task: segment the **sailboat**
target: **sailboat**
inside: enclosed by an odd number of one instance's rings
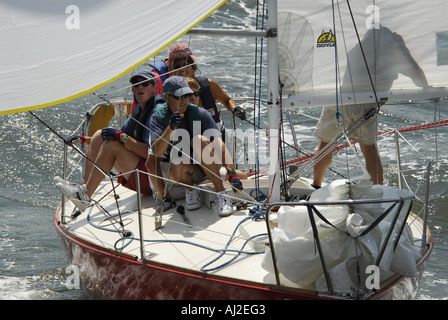
[[[302,107],[333,106],[338,110],[344,106],[430,98],[436,103],[447,95],[446,83],[448,23],[442,15],[447,4],[441,1],[423,4],[407,1],[315,1],[267,0],[265,22],[260,30],[213,30],[193,27],[226,2],[221,0],[190,0],[187,7],[182,1],[168,0],[163,3],[152,1],[79,1],[76,7],[65,1],[41,1],[38,7],[33,1],[0,2],[0,30],[4,44],[14,49],[0,51],[7,56],[0,61],[1,113],[23,112],[54,105],[93,91],[130,71],[173,43],[186,33],[259,37],[265,39],[267,47],[267,85],[269,149],[269,168],[255,171],[232,198],[236,209],[233,215],[223,218],[216,213],[216,193],[211,184],[201,184],[202,209],[185,212],[182,200],[177,207],[158,215],[154,198],[126,188],[106,178],[92,197],[93,205],[81,214],[70,199],[63,198],[54,215],[54,223],[82,288],[92,299],[206,299],[210,300],[249,299],[301,300],[354,299],[411,299],[415,297],[424,267],[431,254],[433,242],[427,223],[427,209],[418,214],[412,211],[415,193],[392,186],[373,185],[364,169],[359,177],[331,181],[316,191],[302,175],[312,167],[311,156],[285,179],[281,161],[281,108],[297,109]],[[98,104],[89,110],[82,127],[86,136],[107,125],[118,115],[121,121],[130,114],[130,101],[118,99]],[[68,176],[70,148],[65,145],[63,177]],[[25,78],[30,92],[25,95],[18,94],[17,83]],[[428,187],[431,165],[427,162],[424,179]],[[46,49],[30,55],[29,48],[40,47]],[[416,13],[421,21],[417,24],[409,17]],[[341,140],[353,146],[343,133]],[[42,37],[47,31],[52,37]]]

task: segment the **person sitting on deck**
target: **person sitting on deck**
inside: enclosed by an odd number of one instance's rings
[[[87,157],[95,163],[102,171],[92,165],[90,161],[86,161],[84,177],[85,184],[67,182],[59,177],[55,177],[56,187],[64,194],[83,212],[90,204],[90,199],[98,186],[104,178],[104,172],[108,173],[114,168],[120,173],[125,173],[118,178],[118,182],[129,189],[137,190],[135,169],[146,171],[145,163],[148,153],[148,147],[149,131],[147,130],[152,113],[155,107],[155,101],[156,89],[154,75],[148,71],[140,71],[130,78],[132,89],[137,105],[131,116],[120,129],[106,128],[97,131],[92,137],[75,136],[68,138],[68,143],[85,143],[89,145]],[[152,194],[148,179],[144,173],[140,173],[140,189],[142,194]]]
[[[247,119],[243,108],[237,106],[235,101],[222,89],[216,81],[203,76],[195,77],[198,70],[196,63],[199,59],[194,54],[190,47],[184,43],[176,43],[170,47],[168,59],[150,64],[153,68],[152,72],[156,75],[156,79],[158,87],[158,95],[163,87],[159,86],[170,76],[174,75],[193,78],[200,84],[201,89],[197,105],[208,110],[220,129],[224,132],[224,128],[220,116],[220,111],[216,104],[216,101],[220,102],[228,110],[242,120]],[[221,137],[225,142],[225,134]]]
[[[204,76],[200,76],[196,77],[197,67],[194,56],[183,53],[179,53],[172,58],[170,56],[170,64],[174,68],[172,74],[188,78],[187,77],[195,79],[199,84],[201,88],[198,103],[197,105],[206,109],[211,115],[217,124],[219,129],[224,132],[224,129],[222,121],[220,117],[220,111],[216,104],[216,101],[220,102],[227,110],[236,115],[239,119],[244,120],[246,119],[245,111],[241,107],[237,106],[235,101],[221,88],[217,82]],[[225,141],[224,136],[223,137],[223,141]]]
[[[188,210],[200,209],[201,203],[199,196],[201,191],[194,185],[203,181],[207,176],[212,182],[217,192],[219,216],[228,216],[233,214],[233,206],[224,188],[219,172],[221,164],[215,157],[220,157],[221,152],[215,153],[214,150],[221,150],[222,144],[221,133],[209,113],[195,105],[189,103],[189,99],[193,92],[189,87],[184,77],[172,76],[162,85],[166,103],[158,105],[151,119],[150,124],[151,135],[150,140],[151,144],[150,151],[146,164],[149,173],[155,174],[158,161],[169,160],[168,176],[174,183],[179,182],[182,186],[192,186],[185,189],[186,205]],[[163,194],[164,185],[162,179],[158,179],[160,183],[154,182],[158,193]],[[194,158],[194,164],[191,160],[190,153]],[[175,140],[176,146],[172,147]]]
[[[242,190],[243,188],[241,181],[247,179],[247,175],[244,171],[236,170],[229,151],[225,144],[223,142],[222,147],[223,147],[222,152],[222,158],[227,160],[223,165],[226,169],[227,173],[225,174],[227,179],[234,189]],[[186,77],[187,82],[190,88],[193,92],[193,94],[190,98],[190,103],[194,104],[199,106],[199,99],[201,91],[201,88],[199,84],[194,78]],[[222,135],[225,135],[224,131],[222,131]]]

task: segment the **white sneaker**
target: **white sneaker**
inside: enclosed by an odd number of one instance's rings
[[[200,190],[195,188],[190,188],[192,189],[186,189],[185,192],[186,204],[186,208],[189,210],[195,210],[200,208],[201,206],[201,201],[199,197],[200,195]]]
[[[222,191],[217,195],[218,201],[218,210],[219,216],[224,217],[230,216],[234,213],[233,206],[231,200],[227,195],[226,191]]]
[[[80,185],[85,184],[85,183],[84,179],[81,179],[76,181],[70,182],[65,180],[61,177],[59,176],[55,176],[54,179],[54,183],[56,184],[62,182],[68,182],[70,184],[74,185],[78,184]]]
[[[74,184],[63,180],[63,181],[56,183],[57,188],[68,198],[69,198],[82,213],[90,206],[90,200],[86,193],[87,189],[85,184],[79,185],[81,184]]]

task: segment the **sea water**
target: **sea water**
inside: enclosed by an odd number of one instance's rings
[[[1,116],[0,147],[0,268],[0,299],[47,300],[87,299],[81,290],[70,289],[67,282],[71,274],[68,261],[53,224],[53,214],[62,197],[53,184],[53,176],[61,174],[63,143],[58,137],[28,113]],[[433,163],[429,212],[429,224],[434,240],[434,249],[423,276],[417,299],[448,299],[448,293],[448,193],[447,154],[448,126],[436,129],[415,131],[404,134],[416,147],[424,157],[436,159],[436,149],[439,161]],[[255,68],[255,40],[242,38],[190,36],[186,35],[178,41],[188,42],[199,60],[198,65],[201,73],[217,81],[232,97],[253,97],[254,74],[260,75],[260,70]],[[90,94],[72,101],[33,112],[53,129],[65,137],[71,135],[81,122],[86,112],[93,105],[102,102],[96,95]],[[379,131],[412,126],[434,121],[435,107],[431,101],[414,103],[385,105],[379,117]],[[231,0],[210,17],[202,22],[202,27],[213,27],[224,25],[255,26],[256,1],[235,1]],[[305,150],[313,151],[317,144],[312,132],[321,109],[302,109],[303,114],[294,114],[294,126],[299,144]],[[396,163],[392,135],[383,135],[377,140],[385,170],[385,182],[392,185],[397,183],[395,171]],[[422,169],[420,156],[408,148],[402,152],[402,166],[408,168],[409,183],[413,191],[418,185]],[[128,85],[129,74],[98,90],[97,93],[107,94],[107,98],[125,97],[132,99]],[[259,111],[256,103],[240,101],[250,120],[255,110],[261,114],[260,127],[267,128],[266,106],[261,105]],[[332,166],[344,174],[345,160],[353,161],[353,155],[344,151],[336,154]],[[441,120],[448,118],[448,103],[441,101]],[[231,127],[231,115],[222,108],[222,116],[227,127]],[[243,131],[254,127],[250,124],[237,120],[236,124]],[[292,143],[291,130],[284,124],[286,140]],[[166,49],[150,61],[167,58]],[[79,157],[74,156],[70,163],[73,168],[79,165]],[[73,172],[73,180],[80,179],[80,170]],[[286,157],[291,158],[296,156],[295,150],[289,150]],[[145,62],[139,69],[149,68]],[[326,177],[331,178],[331,170]],[[416,204],[418,211],[422,205]]]

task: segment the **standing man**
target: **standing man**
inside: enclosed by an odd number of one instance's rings
[[[370,180],[375,184],[383,184],[383,166],[378,151],[376,142],[377,138],[377,115],[376,113],[370,118],[363,121],[366,122],[349,137],[359,143],[366,162],[366,168],[371,178]],[[338,127],[335,115],[336,109],[332,107],[324,107],[322,113],[315,130],[314,135],[320,140],[318,147],[317,152],[332,144],[332,140],[341,132],[341,128]],[[357,105],[349,106],[344,108],[344,118],[348,127],[364,116],[369,111],[377,106],[374,104],[367,104],[363,105]],[[332,161],[332,149],[320,160],[314,164],[314,176],[312,186],[316,189],[320,188],[326,171]],[[336,147],[333,144],[332,148]]]

